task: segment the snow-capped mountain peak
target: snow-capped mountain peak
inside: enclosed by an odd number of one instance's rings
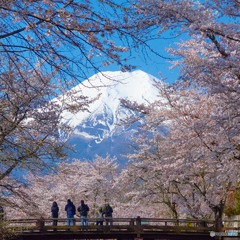
[[[73,90],[77,91],[81,89],[81,94],[94,99],[99,94],[101,94],[98,100],[91,104],[89,108],[89,112],[79,112],[74,114],[69,112],[64,112],[63,116],[64,122],[70,125],[73,129],[73,133],[70,138],[69,142],[76,145],[76,149],[78,152],[77,158],[91,158],[96,154],[106,156],[105,153],[114,151],[114,155],[118,155],[115,148],[116,144],[118,145],[124,138],[129,137],[135,131],[134,128],[126,130],[123,126],[119,126],[120,119],[123,119],[135,113],[120,106],[120,100],[121,98],[141,103],[149,104],[156,100],[157,93],[157,89],[153,87],[154,79],[158,80],[151,75],[139,70],[132,72],[104,72],[96,74],[83,82],[82,84],[76,86]]]
[[[153,102],[155,98],[157,93],[156,89],[152,86],[154,77],[140,70],[138,70],[131,73],[127,72],[105,72],[96,74],[81,84],[76,86],[75,89],[80,88],[83,95],[88,96],[93,98],[100,94],[101,94],[100,98],[90,105],[90,112],[80,112],[76,114],[72,114],[68,112],[64,112],[64,118],[67,123],[73,128],[77,126],[88,119],[94,120],[94,116],[98,115],[104,112],[104,111],[112,114],[111,126],[117,122],[121,116],[119,116],[120,98],[136,101],[139,103],[145,103],[147,104]]]

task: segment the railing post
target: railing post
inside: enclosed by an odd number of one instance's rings
[[[140,238],[141,224],[141,220],[140,216],[137,216],[136,222],[137,232],[137,238]]]
[[[177,219],[176,224],[176,226],[179,226],[179,219]]]
[[[40,217],[40,219],[37,219],[36,226],[39,227],[40,232],[45,232],[45,228],[44,227],[45,225],[43,217]]]
[[[207,229],[207,222],[205,221],[201,221],[200,223],[200,227],[203,227]],[[206,230],[203,230],[203,232],[206,232]]]
[[[134,219],[130,219],[129,225],[131,226],[131,231],[134,231]]]
[[[109,219],[107,218],[105,218],[106,223],[105,232],[108,232],[110,228],[109,227]]]
[[[215,222],[215,226],[216,232],[222,232],[222,219],[220,218],[216,218]]]

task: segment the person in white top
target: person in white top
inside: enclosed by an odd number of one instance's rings
[[[96,225],[103,225],[103,212],[102,207],[99,207],[99,209],[97,213],[97,219],[99,220],[96,221]]]

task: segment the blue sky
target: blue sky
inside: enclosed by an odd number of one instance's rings
[[[138,52],[133,52],[132,56],[128,59],[127,64],[135,65],[137,70],[141,70],[147,72],[155,77],[160,78],[159,73],[160,71],[164,78],[167,78],[167,82],[171,84],[177,79],[178,75],[178,70],[176,69],[168,70],[172,63],[166,62],[171,60],[162,58],[153,53],[149,51],[147,53],[148,56],[145,55],[144,56],[141,51]],[[176,38],[167,33],[163,35],[164,39],[158,39],[150,41],[149,44],[153,50],[162,56],[166,57],[166,58],[170,57],[166,51],[166,50],[171,44],[174,48],[174,42],[178,42],[182,39],[186,40],[186,34]],[[98,67],[99,67],[101,71],[119,71],[119,66],[113,64],[107,67],[103,67],[101,64],[102,59],[98,59],[99,63]],[[88,70],[87,76],[90,77],[94,74],[94,70]],[[112,40],[115,41],[117,45],[123,46],[121,42],[116,38]],[[96,3],[90,2],[97,8],[102,7]],[[121,4],[125,0],[118,0],[117,4]]]
[[[141,53],[140,57],[136,51],[133,56],[126,62],[129,64],[136,65],[136,69],[139,69],[148,73],[154,76],[155,77],[160,78],[159,76],[159,72],[161,72],[164,78],[167,78],[167,82],[172,83],[177,79],[178,75],[178,70],[176,69],[168,70],[171,65],[170,60],[162,58],[153,53],[149,52],[148,51],[148,55],[144,60],[144,55]],[[165,57],[170,57],[166,51],[165,49],[169,47],[170,45],[175,46],[174,42],[178,42],[181,38],[180,36],[180,38],[168,39],[160,39],[149,42],[150,46],[157,52],[161,55]],[[118,66],[114,64],[113,65],[106,67],[100,67],[101,71],[119,71],[119,66]]]

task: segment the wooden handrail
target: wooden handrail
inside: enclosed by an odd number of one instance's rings
[[[112,225],[125,227],[129,226],[129,230],[134,227],[134,231],[141,231],[144,229],[175,229],[176,226],[180,229],[185,229],[189,228],[189,230],[197,229],[201,230],[205,229],[206,230],[214,229],[216,231],[231,230],[240,230],[239,228],[235,228],[227,227],[222,226],[222,221],[229,223],[232,222],[240,222],[240,220],[232,220],[228,219],[220,220],[219,221],[217,226],[216,221],[212,220],[204,219],[200,220],[192,219],[183,219],[175,220],[177,219],[143,218],[137,217],[137,218],[105,218],[101,219],[97,218],[87,218],[90,226],[96,226],[95,223],[100,220],[104,222],[106,227],[107,223],[110,230],[110,226],[108,223],[109,219],[114,223]],[[63,227],[65,228],[67,224],[67,220],[72,220],[72,218],[43,218],[37,219],[31,218],[29,219],[8,219],[7,222],[12,226],[34,227],[37,228],[42,229],[46,227],[51,229],[52,223],[54,219],[58,221],[58,227]],[[81,229],[80,223],[82,219],[80,218],[74,218],[75,225]],[[188,226],[191,222],[192,226]],[[52,226],[55,228],[57,226]],[[96,228],[100,228],[99,226]]]
[[[155,218],[157,219],[151,218],[141,218],[141,221],[144,222],[167,222],[194,222],[199,223],[203,221],[209,222],[213,222],[216,220],[209,220],[201,219],[203,220],[187,219],[177,219],[179,220],[171,219],[165,219]],[[110,219],[111,219],[114,221],[124,221],[128,222],[131,220],[137,221],[135,220],[138,218],[116,218],[106,217],[108,218],[103,218],[103,220]],[[8,219],[8,221],[35,221],[39,219],[40,218],[33,218],[29,219]],[[64,220],[71,219],[73,218],[41,218],[45,221],[60,220]],[[224,222],[228,221],[231,222],[239,222],[240,220],[223,220]],[[100,218],[87,218],[85,219],[92,220],[97,220]],[[75,220],[80,220],[84,218],[82,218],[74,217]]]
[[[184,219],[180,219],[177,221],[173,219],[163,219],[143,218],[137,217],[137,218],[102,218],[104,219],[96,218],[87,218],[89,224],[95,223],[100,220],[106,223],[107,224],[110,219],[111,219],[112,222],[116,224],[116,223],[127,226],[127,225],[131,226],[135,226],[139,229],[143,227],[148,225],[151,226],[160,226],[171,227],[172,224],[180,226],[185,226],[190,223],[195,223],[195,227],[202,227],[199,223],[205,222],[207,228],[207,224],[212,225],[214,225],[215,221],[211,220],[200,220]],[[46,225],[52,224],[53,220],[57,220],[58,221],[58,225],[66,225],[67,220],[71,220],[73,219],[76,224],[81,222],[82,218],[51,218],[43,219],[45,218],[41,218],[39,219],[9,219],[8,222],[12,224],[26,224],[24,225],[34,224],[40,226],[44,226],[44,224],[48,224]]]

